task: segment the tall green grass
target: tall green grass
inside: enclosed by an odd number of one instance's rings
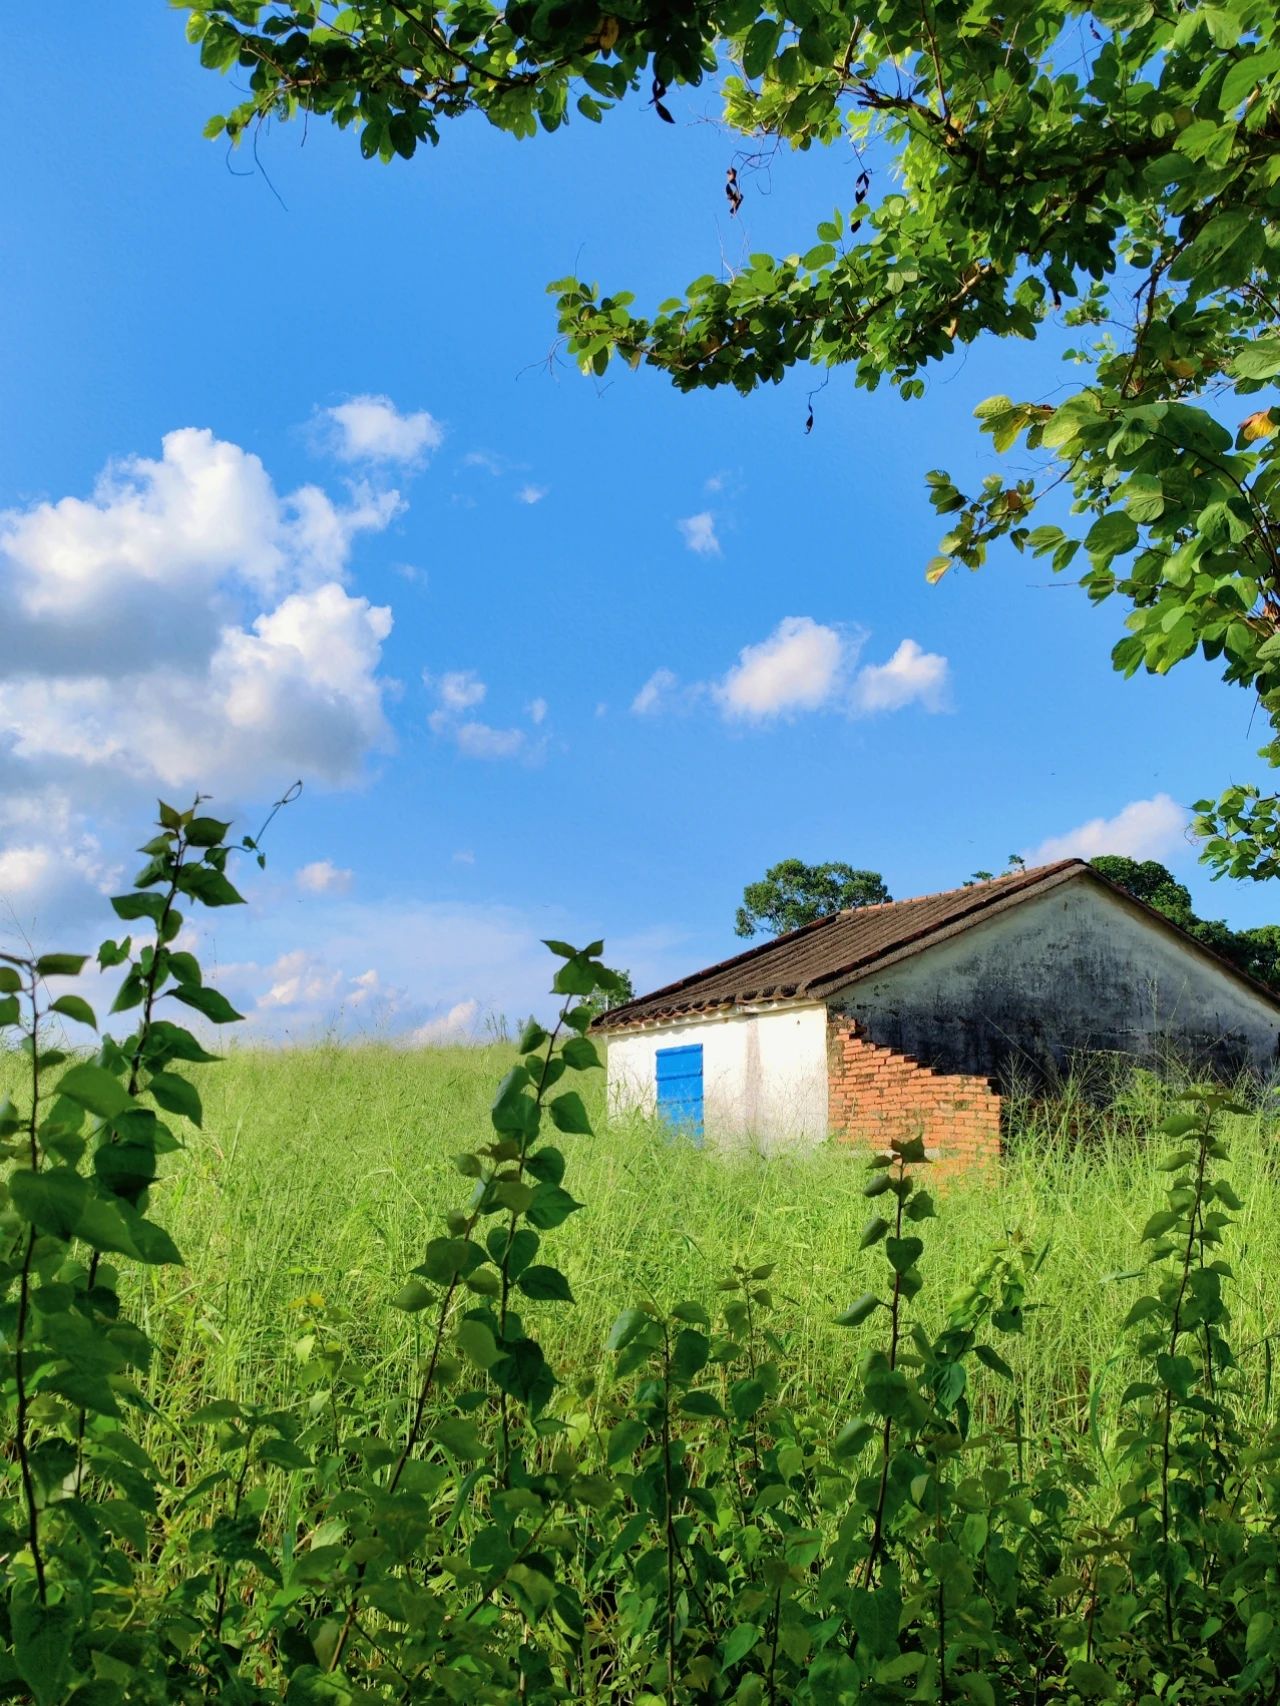
[[[271,1402],[287,1393],[292,1348],[306,1322],[331,1323],[392,1397],[416,1352],[415,1323],[388,1303],[468,1187],[450,1157],[487,1140],[491,1091],[512,1057],[504,1046],[407,1052],[374,1046],[240,1053],[199,1075],[206,1116],[157,1188],[156,1216],[173,1231],[186,1266],[143,1273],[143,1324],[160,1347],[152,1393],[162,1413],[179,1414],[216,1395]],[[563,1139],[569,1189],[584,1205],[555,1236],[558,1262],[572,1283],[576,1306],[548,1313],[545,1351],[563,1375],[600,1370],[608,1327],[641,1286],[666,1303],[710,1294],[733,1261],[775,1261],[773,1318],[790,1378],[825,1392],[837,1409],[855,1382],[858,1338],[831,1326],[831,1317],[871,1282],[878,1254],[857,1252],[867,1210],[856,1153],[834,1144],[809,1154],[719,1153],[673,1142],[645,1121],[606,1122],[600,1076],[586,1090],[598,1135]],[[1138,1289],[1139,1235],[1164,1186],[1145,1137],[1168,1109],[1171,1092],[1152,1077],[1133,1076],[1118,1085],[1109,1107],[1098,1112],[1067,1083],[1052,1103],[1015,1102],[1008,1155],[997,1173],[938,1180],[939,1220],[929,1224],[921,1307],[936,1318],[995,1243],[1016,1237],[1045,1254],[1031,1293],[1027,1330],[1014,1358],[1028,1438],[1095,1425],[1104,1442],[1112,1403],[1124,1386],[1119,1326]],[[1269,1379],[1269,1337],[1280,1329],[1280,1175],[1272,1119],[1263,1110],[1229,1121],[1233,1178],[1245,1203],[1226,1254],[1235,1267],[1234,1338],[1251,1381]]]

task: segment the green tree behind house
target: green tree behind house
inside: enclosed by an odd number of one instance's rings
[[[763,878],[746,886],[735,918],[735,934],[746,938],[761,933],[780,935],[835,912],[888,902],[892,898],[879,872],[852,867],[841,861],[812,865],[796,858],[781,860],[767,870]]]

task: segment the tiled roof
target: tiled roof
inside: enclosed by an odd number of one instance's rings
[[[1276,1002],[1278,995],[1112,884],[1080,859],[1072,858],[941,893],[834,913],[607,1012],[596,1019],[596,1029],[611,1030],[742,1003],[803,999],[819,1000],[885,964],[930,947],[991,915],[1082,875],[1119,894],[1234,975]]]

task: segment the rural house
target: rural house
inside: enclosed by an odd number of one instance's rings
[[[755,1140],[765,1147],[818,1142],[831,1135],[874,1144],[918,1130],[939,1160],[972,1161],[999,1152],[1002,1090],[1014,1075],[1041,1081],[1085,1049],[1150,1061],[1167,1049],[1219,1070],[1273,1070],[1280,1036],[1280,996],[1074,858],[948,892],[836,913],[611,1010],[595,1022],[607,1038],[610,1107],[654,1111],[699,1138]]]

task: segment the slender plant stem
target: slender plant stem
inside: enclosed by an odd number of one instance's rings
[[[42,1548],[37,1498],[30,1458],[29,1403],[25,1366],[26,1334],[29,1317],[33,1256],[37,1236],[36,1227],[29,1228],[20,1276],[18,1309],[15,1333],[14,1360],[16,1393],[15,1450],[19,1463],[27,1516],[27,1533],[40,1602],[47,1601],[46,1571]],[[31,1062],[31,1107],[28,1121],[29,1161],[33,1173],[40,1171],[40,1152],[38,1138],[40,1077],[38,980],[34,963],[27,963],[30,976],[31,1029],[29,1035]]]

